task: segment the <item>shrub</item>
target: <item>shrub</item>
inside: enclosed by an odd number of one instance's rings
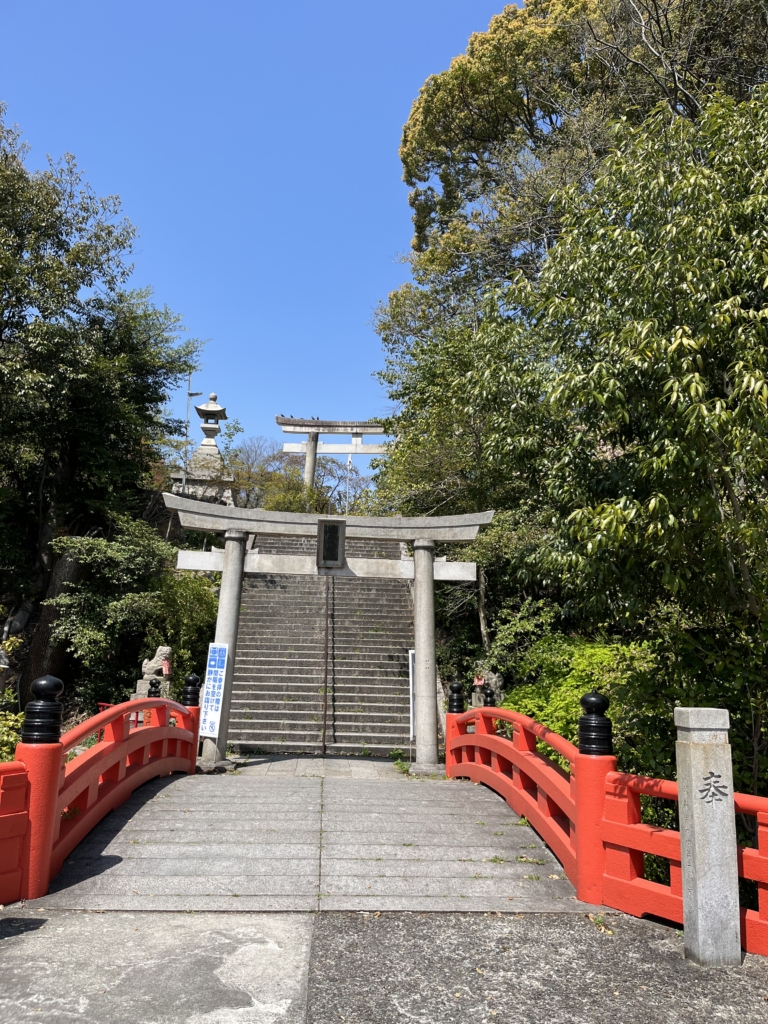
[[[24,715],[4,711],[0,711],[0,763],[14,760],[15,748],[20,739],[21,727]]]

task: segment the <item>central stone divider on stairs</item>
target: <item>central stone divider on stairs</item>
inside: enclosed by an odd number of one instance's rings
[[[258,752],[320,752],[322,748],[326,634],[326,590],[328,586],[328,637],[326,751],[330,754],[366,754],[386,756],[394,749],[409,752],[410,728],[408,652],[413,646],[413,613],[409,582],[399,580],[298,576],[271,574],[245,577],[241,607],[229,736],[230,747],[239,754]],[[266,553],[315,555],[315,539],[257,536],[253,546]],[[398,558],[402,555],[397,541],[347,540],[347,553],[349,557]]]

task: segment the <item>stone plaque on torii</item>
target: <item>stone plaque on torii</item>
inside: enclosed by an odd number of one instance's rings
[[[416,760],[415,771],[436,772],[438,755],[434,602],[434,580],[475,580],[476,564],[434,558],[435,543],[469,543],[475,539],[481,526],[492,522],[493,511],[467,515],[435,517],[392,517],[328,516],[220,506],[167,493],[163,495],[167,508],[176,512],[184,529],[225,534],[224,551],[178,551],[177,568],[222,572],[215,642],[228,645],[229,654],[224,683],[219,738],[204,740],[203,758],[210,761],[225,759],[243,573],[268,573],[369,578],[396,578],[414,581],[414,596]],[[264,554],[247,550],[247,538],[257,535],[317,537],[317,556]],[[347,558],[344,549],[345,538],[398,540],[413,545],[413,559]],[[332,559],[327,558],[330,538]]]
[[[381,423],[373,421],[335,421],[276,416],[276,422],[282,429],[284,433],[308,435],[305,442],[284,442],[283,452],[305,455],[304,476],[305,487],[312,487],[314,482],[317,454],[377,455],[385,453],[387,449],[383,444],[367,444],[362,441],[364,436],[382,436],[386,433]],[[319,438],[321,434],[342,435],[351,436],[351,443],[321,442]]]

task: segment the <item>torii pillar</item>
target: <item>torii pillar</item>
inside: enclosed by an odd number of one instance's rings
[[[226,757],[234,669],[246,548],[247,532],[230,529],[225,532],[225,545],[214,643],[228,644],[228,653],[223,692],[226,696],[222,703],[218,738],[203,738],[202,758],[206,761],[223,761]]]
[[[414,591],[413,596],[415,652],[414,706],[416,729],[416,762],[410,768],[416,774],[434,772],[438,761],[438,734],[437,730],[435,626],[434,579],[434,541],[426,539],[415,539],[414,544]]]

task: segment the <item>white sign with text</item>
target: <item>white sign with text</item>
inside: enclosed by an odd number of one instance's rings
[[[218,736],[223,691],[227,665],[228,645],[224,644],[210,643],[204,684],[200,700],[201,708],[200,731],[200,738],[214,738]]]

